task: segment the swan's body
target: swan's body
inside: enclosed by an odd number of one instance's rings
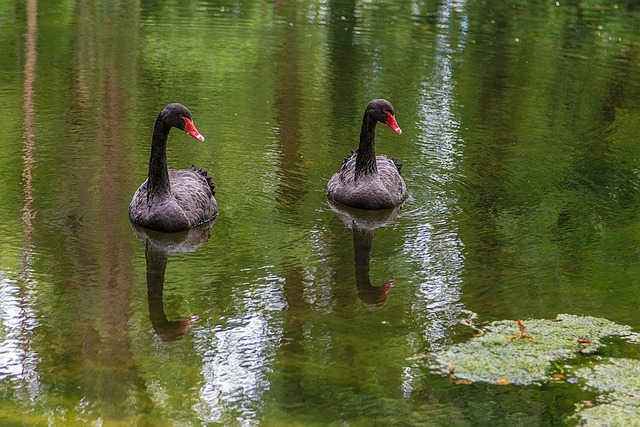
[[[398,135],[402,132],[395,119],[393,106],[387,101],[382,99],[378,99],[370,102],[364,114],[361,131],[359,148],[346,156],[340,170],[333,175],[328,184],[328,195],[329,199],[351,207],[374,210],[392,208],[400,205],[406,199],[406,185],[400,174],[401,164],[397,163],[394,158],[389,159],[385,156],[375,156],[375,128],[378,122],[387,123]]]
[[[214,196],[214,186],[204,170],[196,171],[195,167],[184,170],[167,170],[166,146],[170,129],[174,127],[185,131],[198,140],[204,141],[204,137],[198,132],[191,118],[191,114],[188,109],[180,104],[169,104],[159,115],[154,128],[148,178],[135,193],[129,207],[129,215],[132,222],[148,229],[167,232],[184,231],[214,219],[218,213],[217,203]]]

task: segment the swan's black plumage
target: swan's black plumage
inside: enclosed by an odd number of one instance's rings
[[[198,132],[193,122],[190,111],[181,104],[175,103],[166,106],[159,115],[154,126],[148,178],[135,193],[129,207],[129,215],[132,222],[148,229],[167,232],[183,231],[204,223],[215,218],[218,211],[217,203],[214,194],[214,186],[204,169],[196,170],[195,166],[184,170],[168,170],[166,150],[169,132],[173,126],[185,131],[198,140],[204,141],[204,137]]]
[[[333,175],[328,184],[328,195],[329,199],[351,207],[374,210],[392,208],[401,204],[406,198],[406,185],[400,174],[401,164],[397,163],[394,157],[390,159],[385,156],[376,156],[375,149],[375,129],[378,122],[387,123],[397,134],[402,132],[395,119],[394,109],[390,102],[383,99],[376,99],[369,103],[364,113],[358,149],[346,156],[339,170]]]

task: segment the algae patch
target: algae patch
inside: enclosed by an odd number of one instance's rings
[[[593,355],[605,346],[603,339],[610,337],[618,337],[633,343],[640,343],[640,336],[628,326],[615,323],[601,318],[560,314],[555,320],[533,319],[521,321],[496,321],[480,327],[470,319],[462,323],[480,333],[467,342],[454,345],[432,355],[431,367],[441,373],[448,374],[455,383],[484,382],[498,385],[513,384],[523,385],[540,384],[552,381],[564,380],[601,393],[596,402],[585,401],[576,404],[576,415],[581,425],[640,425],[640,361],[633,359],[593,357],[577,359],[581,356]]]
[[[574,372],[576,376],[585,380],[585,384],[603,393],[598,400],[602,403],[592,407],[579,406],[579,416],[584,422],[583,426],[602,425],[602,421],[606,420],[608,425],[615,425],[636,426],[640,425],[640,361],[632,359],[616,359],[610,358],[604,363],[589,367],[580,368]]]
[[[620,325],[605,319],[586,316],[559,314],[555,320],[537,319],[523,320],[520,327],[517,321],[499,321],[490,323],[482,328],[483,334],[465,343],[456,344],[445,350],[435,354],[433,359],[436,368],[457,378],[474,382],[478,381],[502,384],[531,384],[551,380],[550,370],[554,362],[575,358],[580,355],[596,353],[604,345],[601,340],[606,337],[617,336],[626,339],[635,339],[639,338],[628,326]]]

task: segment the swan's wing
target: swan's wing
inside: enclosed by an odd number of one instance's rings
[[[351,151],[344,159],[341,165],[339,170],[334,174],[331,180],[334,185],[353,185],[355,177],[355,168],[357,156],[357,151]]]
[[[393,157],[389,160],[391,160],[397,169],[398,172],[400,173],[403,165],[399,163],[398,163],[395,157]]]
[[[215,184],[212,180],[212,178],[208,176],[208,171],[204,169],[201,168],[197,170],[196,169],[195,165],[192,164],[191,168],[187,170],[189,170],[195,172],[205,178],[211,190],[213,196],[215,196]]]
[[[377,156],[377,160],[378,174],[383,186],[387,189],[391,198],[395,200],[398,204],[406,198],[406,193],[407,193],[405,181],[400,174],[401,165],[393,158],[390,159],[385,156]]]
[[[356,182],[355,173],[356,153],[352,152],[345,159],[339,171],[334,174],[328,184],[328,196],[330,200],[336,201],[345,205],[363,209],[386,209],[400,205],[406,197],[406,185],[399,172],[400,165],[393,159],[389,159],[385,156],[376,156],[378,174],[360,176]]]
[[[135,193],[129,206],[129,216],[132,222],[138,224],[143,224],[149,214],[148,212],[147,193],[147,181],[145,181],[138,189]]]
[[[177,203],[183,210],[189,222],[194,226],[212,220],[217,214],[217,203],[214,196],[213,185],[209,178],[191,169],[185,170],[170,170],[169,173],[172,194],[175,198]]]
[[[339,170],[332,176],[327,185],[328,193],[329,198],[343,203],[346,193],[351,188],[355,187],[355,166],[357,154],[356,151],[351,151],[344,159]]]
[[[340,170],[351,169],[355,169],[355,165],[357,157],[357,150],[352,150],[349,154],[344,157]]]

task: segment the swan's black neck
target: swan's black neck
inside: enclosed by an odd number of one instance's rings
[[[369,113],[368,109],[363,116],[362,127],[360,136],[360,140],[356,162],[355,170],[356,180],[359,176],[368,175],[377,175],[378,172],[377,167],[375,149],[375,130],[377,122]]]
[[[170,184],[167,166],[167,144],[169,132],[171,127],[167,124],[159,117],[156,122],[154,127],[149,167],[149,172],[147,185],[148,197],[152,199],[159,197],[163,197],[170,194]]]

